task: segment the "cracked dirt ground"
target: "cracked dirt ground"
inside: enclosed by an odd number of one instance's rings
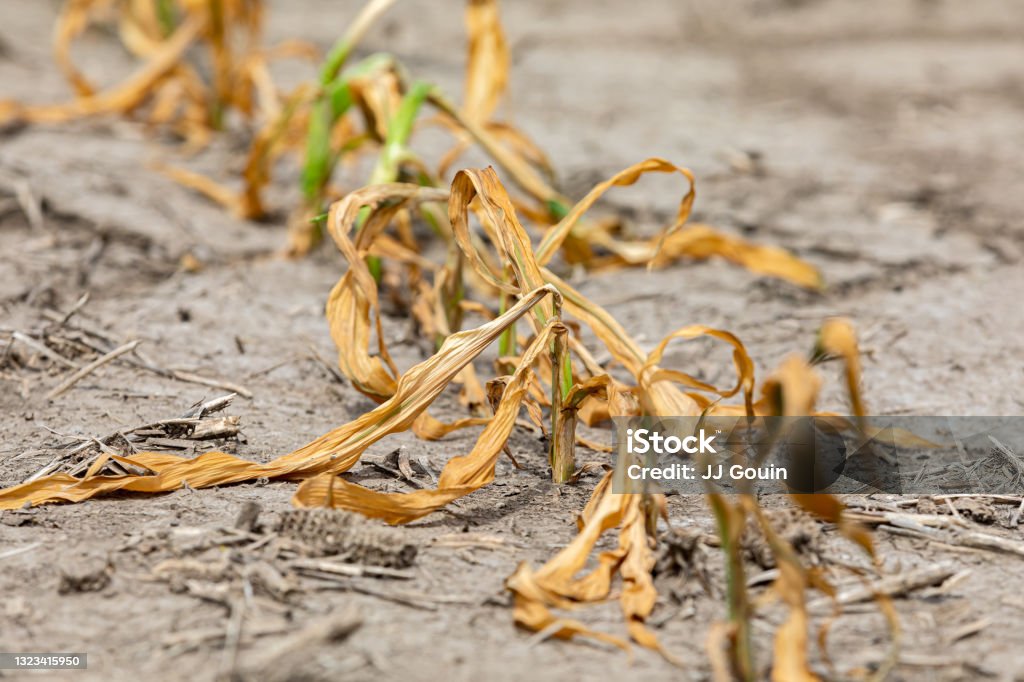
[[[683,323],[730,328],[747,344],[761,377],[790,352],[806,353],[821,319],[838,313],[855,320],[865,353],[863,388],[874,414],[1013,415],[1023,411],[1024,231],[1020,182],[1024,175],[1024,6],[1009,0],[865,0],[505,2],[503,12],[515,59],[506,113],[547,151],[571,197],[630,163],[655,154],[694,169],[699,184],[695,218],[757,241],[787,247],[822,269],[829,289],[814,295],[716,261],[587,277],[578,285],[649,345]],[[150,161],[176,154],[132,122],[95,121],[6,131],[0,140],[0,321],[4,333],[40,327],[48,310],[68,310],[85,290],[92,297],[76,318],[116,339],[136,338],[159,364],[238,382],[253,393],[234,402],[246,440],[225,446],[260,461],[287,452],[369,408],[369,402],[331,376],[309,351],[334,356],[321,308],[342,264],[329,248],[299,263],[273,257],[285,237],[279,221],[244,224],[146,168]],[[580,643],[536,642],[514,629],[501,582],[522,559],[540,564],[574,535],[574,519],[596,478],[558,489],[545,480],[543,445],[524,431],[511,441],[524,472],[501,461],[496,483],[406,531],[420,550],[410,580],[376,587],[416,594],[414,607],[348,589],[300,591],[275,610],[254,614],[237,650],[239,671],[311,619],[355,606],[365,622],[344,641],[313,649],[314,671],[354,679],[598,679],[624,675],[676,680],[681,673],[647,651],[631,662],[622,653]],[[224,629],[225,607],[151,579],[161,551],[142,553],[138,539],[185,529],[230,526],[244,501],[259,502],[268,520],[287,508],[294,484],[273,482],[142,498],[126,496],[0,515],[0,550],[40,543],[31,550],[0,560],[0,649],[88,651],[91,667],[80,679],[212,679],[224,669],[221,640],[200,634]],[[948,563],[959,577],[951,584],[895,601],[903,621],[903,647],[893,679],[1014,679],[1024,668],[1023,602],[1013,587],[1024,577],[1024,559],[881,534],[876,537],[888,572]],[[0,486],[15,484],[45,465],[68,439],[52,432],[92,436],[174,415],[222,391],[160,377],[116,362],[52,402],[41,399],[60,372],[7,368],[0,373]],[[450,92],[458,92],[463,61],[460,3],[403,2],[369,35],[365,50],[387,49]],[[0,96],[39,102],[61,100],[69,94],[47,52],[56,3],[6,0],[0,12]],[[681,608],[662,584],[658,633],[694,680],[709,676],[703,644],[709,623],[725,615],[721,598],[693,597]],[[832,626],[829,649],[837,670],[853,676],[882,664],[889,638],[876,610],[852,608]],[[321,0],[270,2],[269,38],[299,37],[327,46],[359,3]],[[648,229],[670,212],[681,188],[667,180],[648,179],[606,202]],[[696,346],[677,349],[668,360],[718,384],[732,371],[726,353]],[[76,50],[87,72],[115,77],[128,67],[110,40],[94,32]],[[472,444],[470,432],[429,445],[394,436],[371,455],[401,446],[435,466]],[[240,140],[230,136],[188,163],[225,178],[238,168]],[[59,594],[61,574],[98,560],[111,575],[101,590]],[[713,521],[700,498],[670,498],[672,524],[712,534]],[[44,199],[43,226],[31,227],[12,192],[23,182]],[[598,629],[622,632],[615,604],[575,614]],[[831,530],[823,529],[822,560],[861,561]],[[353,472],[370,486],[403,490],[403,483],[369,466]],[[843,409],[838,370],[830,368],[822,407]],[[769,611],[754,630],[765,660],[776,615]],[[415,343],[395,346],[396,361],[405,368],[422,357]],[[1020,538],[1021,528],[1000,528],[1010,509],[998,509],[992,532]],[[186,252],[205,263],[197,273],[177,267]],[[720,582],[720,557],[711,549],[709,569]],[[396,337],[407,333],[403,320],[386,321]],[[294,196],[283,190],[272,197],[283,210]],[[281,76],[294,79],[304,67],[292,64]],[[450,539],[464,533],[477,540],[460,546]]]

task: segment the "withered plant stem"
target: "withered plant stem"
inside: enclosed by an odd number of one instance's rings
[[[550,449],[550,462],[553,482],[559,484],[569,482],[575,470],[575,443],[576,407],[564,404],[572,387],[571,357],[568,346],[568,329],[560,324],[554,329],[551,354],[552,377],[551,386],[551,415],[552,425]],[[560,307],[556,302],[556,315],[560,317]]]

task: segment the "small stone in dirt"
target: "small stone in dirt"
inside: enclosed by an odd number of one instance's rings
[[[0,512],[0,524],[16,527],[30,525],[35,521],[36,512],[33,510],[18,509],[9,511]]]
[[[108,561],[100,559],[86,559],[61,568],[61,574],[58,584],[58,593],[64,595],[70,594],[103,591],[110,583],[113,570]]]

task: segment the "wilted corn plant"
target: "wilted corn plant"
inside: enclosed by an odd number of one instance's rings
[[[268,215],[262,195],[277,161],[285,154],[300,154],[302,202],[290,218],[289,251],[300,256],[319,240],[318,220],[325,204],[341,195],[331,187],[336,166],[355,155],[377,152],[367,185],[407,180],[425,186],[444,186],[443,175],[470,143],[477,143],[528,198],[514,201],[517,208],[541,230],[557,222],[570,226],[557,245],[566,261],[593,269],[643,264],[660,265],[682,258],[703,259],[718,255],[754,270],[811,287],[820,286],[818,272],[778,249],[755,246],[700,224],[672,234],[662,242],[617,239],[615,222],[579,220],[592,202],[584,201],[568,222],[563,221],[571,201],[550,185],[551,164],[525,134],[493,117],[508,83],[509,55],[496,0],[468,0],[465,17],[469,38],[463,104],[457,107],[434,86],[418,81],[408,84],[406,69],[387,53],[373,54],[349,65],[353,52],[370,27],[396,0],[370,0],[325,57],[317,79],[282,95],[269,75],[268,61],[276,57],[316,55],[312,47],[294,40],[267,49],[260,45],[263,9],[259,0],[66,0],[55,31],[53,52],[79,97],[63,105],[26,105],[9,101],[0,102],[0,123],[16,120],[32,123],[58,123],[76,118],[104,115],[134,116],[175,130],[196,148],[223,126],[226,111],[237,111],[256,129],[237,190],[180,167],[162,166],[163,172],[246,218],[257,219]],[[116,19],[123,44],[144,63],[123,83],[98,91],[71,58],[71,43],[91,22]],[[424,104],[436,110],[435,120],[454,133],[455,144],[433,173],[409,147]],[[444,218],[427,207],[428,221],[443,238],[449,239]],[[630,184],[637,174],[654,168],[637,168],[608,181],[613,184]],[[655,161],[666,172],[679,170],[693,182],[687,170]],[[542,246],[542,257],[550,257],[550,243]],[[191,57],[200,46],[207,59]],[[417,248],[407,233],[404,247]],[[596,197],[608,188],[600,187],[590,194]],[[447,287],[459,289],[453,275]]]
[[[269,48],[261,46],[262,8],[260,0],[67,0],[60,14],[54,32],[54,57],[77,95],[67,104],[29,105],[8,101],[0,102],[0,122],[59,123],[78,118],[106,115],[139,116],[142,121],[168,128],[183,137],[193,149],[208,143],[212,133],[223,128],[228,111],[236,111],[248,120],[275,115],[280,106],[280,96],[268,70],[268,59],[286,56],[310,57],[311,47],[296,41]],[[77,67],[71,55],[72,42],[93,23],[116,22],[122,44],[142,64],[121,83],[100,88]]]
[[[535,419],[548,406],[553,438],[565,449],[553,451],[552,469],[559,478],[572,471],[573,423],[576,411],[586,409],[587,420],[597,422],[602,416],[732,414],[763,415],[811,414],[820,382],[809,361],[791,357],[763,385],[756,401],[753,364],[740,340],[726,331],[694,325],[677,330],[647,354],[615,319],[545,267],[595,193],[576,206],[534,246],[495,171],[488,169],[457,172],[450,191],[401,183],[372,186],[351,193],[332,206],[326,227],[349,265],[328,299],[327,313],[331,331],[339,343],[339,366],[357,389],[381,403],[379,407],[291,453],[261,465],[218,451],[191,459],[165,454],[103,455],[82,479],[58,473],[0,492],[0,509],[56,501],[79,501],[113,490],[156,492],[176,489],[186,481],[196,488],[267,477],[301,480],[293,501],[300,506],[335,506],[399,524],[416,520],[493,481],[497,461],[523,407]],[[657,600],[652,575],[653,519],[666,508],[661,494],[613,494],[610,473],[601,480],[580,516],[578,537],[539,570],[522,563],[506,583],[515,596],[515,619],[521,626],[563,637],[585,634],[628,648],[626,641],[554,614],[554,610],[608,599],[616,574],[622,581],[620,601],[631,639],[674,660],[644,623]],[[400,375],[391,363],[380,325],[377,279],[365,257],[377,253],[389,266],[425,267],[422,257],[393,247],[389,226],[401,237],[403,213],[445,203],[454,241],[470,273],[473,292],[494,297],[506,293],[507,309],[496,316],[483,303],[464,300],[462,306],[494,317],[475,329],[449,333],[436,354]],[[757,674],[748,637],[752,605],[747,598],[739,542],[747,517],[753,518],[765,534],[779,562],[780,574],[773,591],[789,608],[789,617],[776,634],[773,671],[776,679],[812,679],[807,659],[808,617],[803,603],[806,589],[832,590],[822,577],[803,568],[791,546],[775,532],[750,494],[731,500],[713,494],[708,500],[716,517],[727,562],[729,622],[713,629],[708,650],[723,674],[752,679]],[[487,424],[470,453],[447,461],[435,489],[382,494],[342,478],[372,443],[407,428],[426,438],[438,438],[452,430],[480,423]],[[470,368],[478,354],[524,317],[531,333],[513,338],[497,365],[512,370],[489,381],[488,394],[497,396],[492,417],[441,423],[426,411],[433,400]],[[668,342],[700,336],[721,339],[733,347],[738,379],[736,386],[722,390],[659,364]],[[847,324],[833,320],[823,327],[816,356],[840,355],[846,363],[853,407],[860,414],[856,342]],[[793,495],[795,503],[836,525],[871,553],[870,537],[844,520],[840,502],[829,495]],[[570,318],[585,325],[631,377],[631,384],[611,376],[565,324]],[[434,294],[446,275],[443,266],[436,268],[435,286],[423,288],[419,315],[437,328],[446,324],[446,313]],[[601,534],[619,528],[619,548],[601,553],[596,568],[578,578]],[[106,457],[152,472],[145,475],[100,475]],[[666,162],[648,160],[619,175],[633,181],[645,170],[664,170]],[[469,223],[472,214],[496,251],[489,253]],[[705,396],[709,392],[723,398],[743,393],[741,405],[724,405]],[[688,211],[688,192],[679,213]],[[370,350],[376,333],[377,351]]]
[[[511,126],[489,120],[507,84],[508,51],[499,20],[496,0],[474,0],[467,3],[466,20],[469,33],[467,75],[463,107],[455,107],[436,87],[419,80],[409,85],[405,69],[390,53],[374,53],[350,65],[353,51],[370,27],[396,0],[371,0],[327,54],[316,82],[298,87],[275,118],[268,121],[255,138],[244,174],[244,187],[239,196],[205,178],[175,168],[172,176],[230,207],[243,217],[258,218],[265,212],[259,195],[270,177],[271,166],[281,154],[302,151],[301,174],[302,204],[289,221],[289,252],[301,256],[320,240],[319,222],[326,203],[339,196],[331,185],[338,164],[372,151],[377,155],[367,185],[407,180],[426,186],[438,186],[445,171],[472,139],[498,163],[520,187],[540,202],[539,215],[554,216],[564,210],[564,198],[546,184],[537,169],[550,171],[545,157],[527,137]],[[409,141],[425,103],[437,110],[439,122],[455,133],[456,144],[435,173],[409,148]],[[440,230],[436,217],[429,222]]]

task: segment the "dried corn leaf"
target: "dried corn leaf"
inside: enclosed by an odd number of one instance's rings
[[[783,249],[772,246],[756,245],[739,238],[723,234],[706,225],[696,224],[665,237],[656,256],[651,255],[652,261],[661,264],[683,257],[702,260],[717,256],[742,266],[753,272],[786,280],[803,287],[817,289],[823,287],[823,280],[817,269]],[[632,260],[625,256],[626,248],[621,246],[616,253],[628,263],[646,262],[637,258],[643,253],[640,249],[632,253]]]
[[[632,639],[640,644],[661,650],[655,637],[642,625],[653,595],[653,584],[648,587],[649,571],[641,546],[646,546],[647,537],[639,516],[631,516],[644,498],[638,494],[617,495],[618,507],[606,502],[610,478],[600,484],[580,518],[581,535],[539,571],[533,572],[525,563],[506,583],[516,596],[516,620],[521,626],[566,637],[575,635],[600,636],[576,621],[559,621],[550,609],[566,608],[604,595],[616,570],[624,579],[623,607]],[[792,357],[764,384],[765,397],[754,407],[750,402],[754,386],[753,365],[741,343],[730,333],[699,326],[688,326],[668,336],[642,362],[636,344],[607,314],[558,281],[565,300],[564,309],[592,324],[600,339],[618,352],[617,358],[636,375],[642,396],[659,383],[645,384],[667,378],[704,390],[730,395],[745,391],[745,413],[812,415],[821,380],[805,361]],[[774,588],[790,608],[789,618],[776,633],[774,679],[816,679],[807,664],[807,618],[803,594],[812,585],[828,591],[828,584],[810,579],[791,549],[767,523],[753,499],[745,496],[734,502],[719,495],[708,496],[719,523],[727,564],[731,620],[728,642],[731,671],[750,679],[755,671],[750,643],[750,607],[745,588],[740,540],[748,514],[759,518],[778,558],[781,575]],[[673,373],[658,367],[667,344],[674,338],[693,338],[708,334],[732,344],[739,382],[732,390],[721,391],[682,373]],[[841,502],[829,495],[794,496],[798,504],[838,524],[844,534],[871,552],[871,539],[864,530],[843,518]],[[603,529],[621,524],[620,554],[602,553],[598,568],[580,579],[575,578]],[[653,414],[676,415],[671,403],[646,395],[645,405]]]
[[[468,36],[466,75],[462,107],[458,111],[436,91],[432,97],[434,104],[443,112],[438,121],[450,130],[456,138],[454,146],[439,160],[437,174],[441,178],[474,140],[503,168],[509,173],[517,184],[546,207],[539,214],[550,218],[549,205],[564,205],[564,199],[536,172],[535,167],[550,178],[552,174],[550,164],[544,153],[523,133],[511,125],[493,120],[493,116],[507,87],[510,58],[508,47],[501,24],[498,0],[467,0],[465,19]]]
[[[482,170],[470,169],[461,171],[453,178],[449,206],[449,218],[456,241],[477,273],[492,286],[501,291],[514,294],[543,285],[545,281],[533,253],[533,248],[528,235],[518,220],[511,200],[492,168]],[[518,286],[506,282],[490,268],[481,256],[470,236],[468,217],[469,208],[474,199],[478,200],[479,212],[485,225],[491,228],[495,245],[499,250],[499,260],[510,264]],[[538,322],[542,325],[554,314],[553,302],[548,301],[535,311]]]
[[[716,393],[723,398],[728,398],[743,390],[745,410],[748,416],[754,416],[754,410],[752,398],[755,380],[753,363],[741,341],[730,332],[699,325],[688,325],[666,336],[648,356],[641,373],[640,385],[644,386],[654,381],[669,380],[700,390]],[[680,371],[664,369],[658,366],[662,359],[667,345],[674,339],[694,339],[702,336],[708,336],[722,340],[733,346],[733,358],[738,377],[737,383],[732,389],[722,390]]]
[[[846,320],[838,318],[833,318],[826,321],[819,331],[818,346],[817,351],[822,354],[842,357],[845,364],[845,374],[848,394],[850,398],[852,413],[859,418],[863,418],[867,413],[861,397],[859,384],[860,380],[860,362],[859,351],[855,332],[851,324]]]
[[[107,91],[82,97],[66,104],[29,106],[8,101],[0,103],[0,123],[13,120],[31,123],[57,123],[90,116],[115,113],[122,114],[128,113],[143,103],[150,94],[156,84],[174,68],[203,30],[204,21],[190,15],[176,30],[146,64],[141,67],[123,83]]]
[[[255,91],[260,103],[276,108],[276,94],[264,61],[268,54],[295,52],[294,47],[264,51],[258,48],[262,18],[261,0],[216,0],[208,2],[172,2],[145,0],[67,0],[54,28],[54,57],[79,97],[67,104],[32,106],[7,101],[0,104],[0,121],[15,120],[31,123],[52,123],[99,115],[130,115],[147,103],[151,105],[142,118],[152,124],[167,125],[184,139],[192,150],[206,144],[214,130],[221,128],[225,109],[234,108],[250,119],[254,114]],[[92,23],[116,19],[118,34],[126,51],[146,63],[124,82],[99,93],[71,60],[71,42]],[[203,80],[208,69],[191,66],[186,60],[198,45],[209,49],[213,76],[211,85]]]
[[[377,284],[364,260],[376,238],[398,210],[427,201],[444,201],[448,195],[446,191],[405,184],[372,186],[352,193],[333,205],[328,216],[328,230],[350,267],[330,293],[326,310],[331,333],[339,350],[339,367],[357,390],[378,401],[388,400],[396,389],[395,371],[387,353],[380,325]],[[366,215],[364,209],[371,211],[354,239],[351,235],[361,214]],[[373,333],[377,334],[379,355],[371,355],[369,349]]]
[[[468,119],[480,122],[489,121],[507,86],[510,55],[501,25],[497,0],[468,0],[465,18],[469,40],[463,111]]]
[[[563,639],[577,635],[599,639],[628,650],[628,645],[620,638],[594,630],[576,621],[557,618],[550,609],[571,609],[581,604],[603,601],[609,595],[614,575],[618,572],[624,578],[620,602],[630,635],[638,644],[658,651],[674,662],[651,631],[644,624],[657,599],[650,573],[654,561],[645,527],[644,496],[637,494],[619,494],[612,492],[611,481],[616,472],[608,472],[596,488],[581,517],[579,533],[573,541],[539,569],[534,570],[524,561],[506,581],[506,587],[514,594],[514,619],[519,626],[535,631],[544,631]],[[578,577],[595,545],[605,531],[619,526],[619,547],[599,554],[597,567],[590,572]]]
[[[99,494],[120,490],[154,493],[177,489],[187,482],[193,489],[266,477],[304,478],[326,472],[340,473],[352,467],[367,447],[389,434],[408,429],[460,371],[501,334],[505,328],[555,291],[550,287],[544,287],[525,296],[500,317],[473,330],[459,332],[449,337],[437,354],[403,374],[391,399],[353,421],[326,434],[297,450],[265,464],[256,463],[221,452],[207,452],[193,459],[158,453],[141,453],[127,457],[113,457],[119,462],[152,471],[154,475],[95,476],[81,480],[65,474],[51,475],[0,491],[0,509],[13,509],[28,503],[32,505],[57,501],[79,502]]]
[[[814,413],[814,407],[822,383],[820,377],[804,359],[794,355],[787,358],[775,372],[762,386],[766,413],[779,416],[806,416]]]
[[[581,200],[554,226],[548,230],[537,249],[537,260],[539,264],[546,265],[577,226],[585,213],[612,187],[633,185],[645,174],[650,172],[667,173],[680,173],[688,180],[688,190],[681,201],[674,222],[666,231],[667,236],[682,226],[689,216],[695,196],[695,187],[693,175],[689,170],[675,165],[663,159],[650,158],[622,170],[608,180],[598,184]],[[592,226],[587,226],[591,229],[577,230],[578,239],[586,241],[593,237],[594,230]],[[655,244],[649,256],[655,255],[658,249]],[[605,247],[614,248],[614,243],[604,243]]]
[[[162,31],[156,11],[156,3],[145,0],[127,0],[120,15],[118,29],[122,43],[135,57],[148,57],[160,50],[159,46],[165,37]],[[85,93],[79,91],[79,94],[91,94]]]
[[[502,143],[500,135],[495,133],[487,126],[467,117],[436,90],[430,94],[430,100],[443,114],[452,120],[450,127],[465,130],[476,142],[508,175],[511,180],[524,191],[545,206],[568,204],[567,200],[544,179],[526,158]]]
[[[588,326],[610,353],[638,382],[643,373],[647,357],[636,342],[621,325],[605,310],[592,302],[547,269],[542,269],[546,281],[555,286],[562,295],[565,312]],[[648,381],[638,396],[646,413],[660,415],[683,416],[698,416],[702,411],[698,402],[681,391],[669,380]]]
[[[599,337],[625,366],[638,376],[642,368],[643,354],[625,331],[613,318],[549,272],[539,268],[529,237],[518,220],[510,198],[492,169],[461,171],[453,180],[451,198],[449,204],[449,217],[455,239],[478,275],[494,288],[506,293],[515,294],[525,288],[532,288],[547,282],[566,292],[565,299],[568,312],[588,323]],[[482,223],[499,251],[499,260],[508,264],[518,286],[506,281],[482,255],[474,243],[468,225],[468,212],[475,199]],[[539,322],[544,323],[554,311],[546,308],[535,313]],[[591,361],[591,365],[604,372]]]
[[[608,180],[598,184],[554,226],[548,230],[537,249],[537,260],[542,265],[546,265],[558,250],[564,248],[571,262],[579,261],[593,268],[628,265],[662,265],[684,257],[700,260],[719,256],[759,273],[781,278],[807,288],[819,288],[823,282],[816,269],[782,249],[752,244],[736,237],[727,236],[705,225],[695,225],[683,230],[690,213],[695,196],[694,178],[690,171],[659,158],[648,158],[621,171]],[[646,173],[679,173],[688,181],[688,189],[680,201],[674,221],[658,237],[649,240],[629,241],[616,238],[607,226],[600,223],[580,223],[583,216],[610,188],[634,185]],[[611,253],[611,258],[598,258],[592,248],[599,247]]]
[[[664,504],[664,499],[658,496],[629,495],[628,510],[622,521],[619,540],[623,558],[618,570],[623,582],[620,602],[630,637],[641,646],[657,651],[667,660],[679,666],[682,662],[665,650],[657,636],[645,625],[657,602],[657,592],[654,585],[652,573],[656,561],[647,527],[646,508],[648,504]]]
[[[82,34],[92,21],[92,15],[108,11],[114,6],[114,0],[69,0],[62,8],[54,28],[53,51],[55,61],[79,96],[88,97],[95,92],[93,85],[75,65],[70,54],[71,45],[75,38]]]
[[[549,271],[539,267],[528,236],[518,221],[514,207],[493,170],[461,171],[453,181],[449,210],[449,216],[455,237],[476,272],[490,284],[500,290],[515,293],[519,290],[505,282],[483,260],[469,239],[468,206],[477,197],[483,221],[500,228],[494,231],[494,240],[502,260],[510,264],[521,287],[530,288],[545,282],[552,284],[561,292],[565,312],[587,324],[618,361],[640,382],[647,358],[636,343],[616,320],[604,310],[584,297]],[[666,380],[652,380],[644,383],[643,397],[653,414],[693,416],[700,413],[697,403]],[[553,311],[543,308],[535,313],[542,324]]]
[[[554,319],[542,331],[523,355],[518,369],[506,386],[494,415],[469,454],[449,459],[439,477],[437,488],[404,493],[381,493],[337,477],[330,473],[307,480],[298,489],[293,499],[295,505],[315,507],[328,505],[358,512],[370,517],[380,518],[391,524],[407,523],[427,515],[491,482],[494,477],[495,466],[518,416],[531,374],[531,366],[539,354],[546,351],[548,340],[556,323]]]
[[[806,572],[792,547],[778,535],[754,499],[749,496],[743,496],[740,501],[747,513],[756,519],[771,548],[779,570],[779,576],[773,584],[773,589],[789,607],[788,617],[778,629],[775,634],[772,680],[776,682],[816,682],[819,678],[811,671],[808,660],[808,619],[804,595],[810,583]]]
[[[237,192],[201,174],[177,167],[158,164],[158,169],[176,182],[196,191],[231,211],[235,215],[244,219],[258,219],[264,217],[266,212],[262,199],[262,190],[270,182],[270,172],[274,162],[283,151],[296,145],[299,139],[297,132],[303,121],[303,111],[308,105],[312,96],[309,88],[300,86],[280,106],[275,97],[270,101],[264,101],[261,106],[266,110],[269,116],[268,122],[259,130],[249,150],[243,174],[243,188]],[[257,75],[262,71],[256,70],[253,75]],[[162,118],[168,120],[170,115]]]
[[[217,182],[205,175],[179,167],[156,163],[154,168],[172,180],[183,186],[199,193],[226,208],[236,215],[243,218],[258,217],[256,216],[244,215],[242,197],[235,191]]]

